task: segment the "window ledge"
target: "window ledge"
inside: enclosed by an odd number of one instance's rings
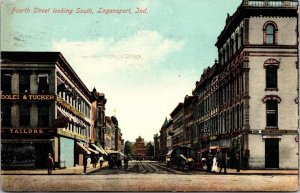
[[[265,91],[279,91],[279,89],[277,88],[265,88]]]
[[[277,127],[272,126],[268,126],[264,128],[267,130],[279,130],[279,128]]]

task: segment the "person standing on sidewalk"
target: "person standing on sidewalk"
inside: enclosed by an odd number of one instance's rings
[[[225,152],[221,157],[220,165],[220,169],[219,173],[221,173],[221,172],[224,167],[224,173],[226,174],[227,173],[226,168],[226,157]]]
[[[236,166],[237,172],[240,172],[240,159],[239,154],[236,154]]]
[[[86,173],[87,163],[87,155],[84,155],[83,162],[84,169],[84,173]]]
[[[104,162],[104,159],[102,155],[101,155],[99,159],[100,167],[101,168]]]
[[[54,162],[52,156],[51,158],[51,153],[49,153],[48,156],[47,161],[48,175],[52,174],[52,171],[54,166]]]

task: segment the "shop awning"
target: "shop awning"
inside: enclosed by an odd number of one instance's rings
[[[88,149],[78,142],[76,143],[77,145],[77,147],[80,152],[86,154],[91,154],[91,153]]]
[[[105,151],[109,154],[116,153],[120,153],[120,152],[113,150],[107,150]]]
[[[211,146],[208,148],[212,150],[217,149],[225,149],[229,147],[221,146]]]
[[[95,144],[91,144],[93,148],[94,146],[95,150],[96,150],[102,154],[104,155],[108,155],[108,153],[101,147],[96,146]]]
[[[95,154],[99,154],[99,152],[94,150],[91,148],[87,148],[89,151]]]
[[[168,156],[172,154],[171,153],[173,152],[173,150],[172,148],[171,151],[170,149],[166,155]]]
[[[202,153],[210,150],[208,149],[210,148],[206,147],[204,148],[203,148],[199,150],[198,149],[198,153]]]

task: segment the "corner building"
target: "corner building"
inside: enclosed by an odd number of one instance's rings
[[[195,123],[196,135],[199,139],[199,152],[204,153],[209,147],[217,146],[226,148],[229,167],[234,167],[236,154],[240,155],[242,168],[259,169],[268,168],[291,169],[298,169],[298,85],[298,38],[297,13],[298,1],[291,0],[275,1],[267,0],[263,1],[253,0],[244,0],[232,16],[228,15],[225,26],[218,38],[216,45],[218,49],[219,60],[212,68],[208,68],[203,74],[200,81],[196,83],[196,88],[192,93],[199,98],[195,112]]]
[[[92,131],[91,132],[90,117],[91,111],[90,92],[77,75],[60,52],[1,52],[1,57],[2,61],[1,68],[1,88],[2,92],[1,101],[1,127],[1,134],[2,138],[1,143],[1,162],[3,168],[42,168],[46,167],[46,160],[48,153],[52,153],[56,167],[71,167],[77,164],[82,165],[83,158],[83,154],[97,153],[90,148]]]

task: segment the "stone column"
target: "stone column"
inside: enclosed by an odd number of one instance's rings
[[[11,78],[11,83],[12,93],[15,94],[19,94],[19,74],[15,72],[14,71]]]
[[[55,123],[55,116],[56,116],[55,112],[56,114],[55,109],[55,102],[53,102],[50,104],[49,111],[49,125],[50,127],[54,127]]]
[[[37,76],[36,72],[33,72],[30,76],[30,93],[32,94],[36,94],[38,93],[38,89]]]
[[[51,70],[51,71],[48,77],[49,83],[49,93],[52,94],[56,94],[57,92],[57,86],[56,88],[57,82],[55,69]]]
[[[11,110],[11,123],[12,127],[19,127],[19,106],[15,103],[13,103]]]
[[[243,124],[244,122],[243,131],[244,129],[243,136],[243,153],[244,157],[243,158],[244,168],[248,168],[249,159],[250,155],[248,139],[249,132],[250,128],[249,121],[250,117],[249,116],[250,113],[249,112],[250,107],[249,102],[250,98],[249,93],[249,70],[250,72],[249,63],[249,57],[248,53],[245,53],[243,66],[243,70],[244,82],[243,81],[244,87],[244,101],[243,106],[244,104],[243,112],[244,110],[244,115]]]

